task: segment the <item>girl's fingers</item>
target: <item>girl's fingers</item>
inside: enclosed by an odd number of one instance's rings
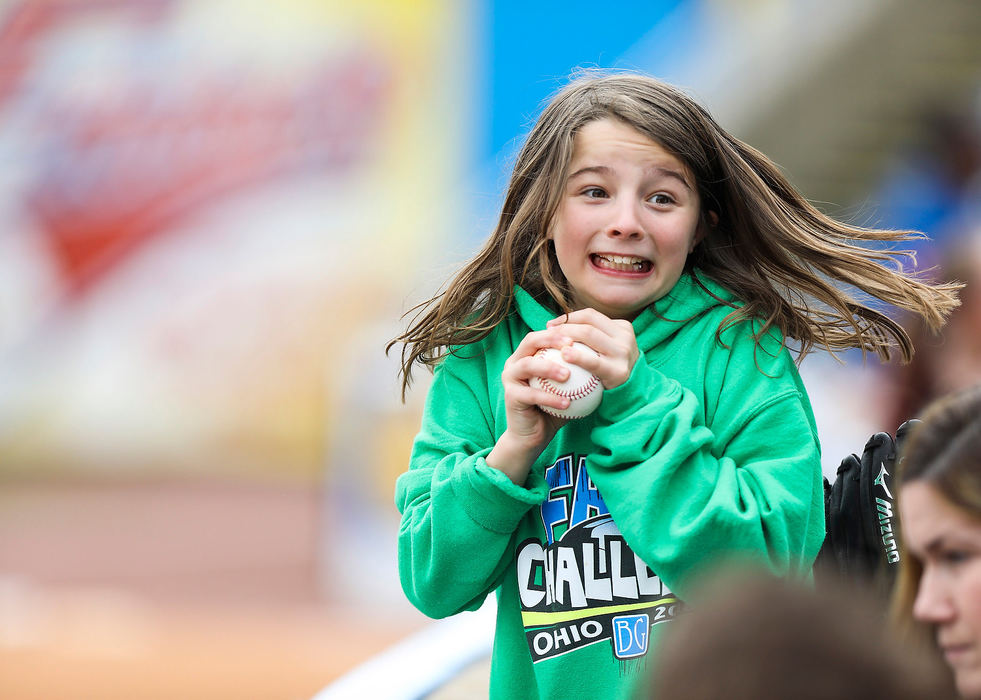
[[[533,377],[541,377],[563,382],[568,378],[570,373],[569,369],[558,363],[536,354],[516,359],[506,371],[513,379],[527,384]]]
[[[562,358],[568,362],[579,366],[595,374],[602,364],[604,355],[598,352],[590,352],[574,345],[569,345],[561,349]]]
[[[530,333],[523,339],[505,365],[502,375],[506,402],[520,409],[542,404],[558,408],[567,408],[568,400],[532,385],[532,378],[539,377],[561,382],[569,378],[570,372],[567,367],[537,354],[540,349],[552,347],[562,348],[572,344],[572,340],[555,329]]]
[[[571,345],[562,347],[563,358],[588,370],[599,377],[606,388],[612,388],[625,382],[640,355],[632,325],[628,320],[612,319],[593,309],[582,309],[549,321],[547,330],[556,330],[596,351],[599,357]]]
[[[551,392],[535,388],[529,385],[523,385],[515,389],[514,395],[514,399],[527,406],[548,406],[558,409],[563,409],[568,408],[570,401],[567,397],[557,395]]]
[[[515,360],[525,356],[532,356],[543,348],[561,348],[572,343],[573,339],[559,327],[552,327],[542,331],[531,331],[520,341],[510,359]]]
[[[585,308],[561,315],[547,322],[547,328],[556,328],[568,324],[592,326],[608,334],[613,335],[618,333],[618,329],[622,329],[623,323],[630,327],[630,322],[611,318],[592,308]]]
[[[576,323],[574,324],[565,324],[555,327],[575,341],[584,344],[604,357],[623,357],[635,355],[637,346],[632,326],[615,326],[603,329],[587,324]],[[562,347],[564,356],[567,352],[575,353],[584,358],[588,355],[573,346],[569,348]],[[571,355],[566,358],[571,360]]]
[[[623,344],[625,340],[634,338],[634,333],[632,325],[629,321],[618,319],[612,319],[593,309],[582,309],[550,320],[547,325],[548,330],[558,330],[591,347],[599,352],[604,354],[604,347],[610,344],[619,345]]]

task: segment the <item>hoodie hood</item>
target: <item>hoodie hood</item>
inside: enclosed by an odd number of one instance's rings
[[[639,349],[645,352],[663,343],[671,338],[691,321],[719,307],[733,310],[741,305],[732,293],[699,271],[695,270],[683,274],[673,288],[663,297],[641,312],[632,322]],[[556,317],[555,313],[544,306],[521,287],[515,286],[515,304],[518,314],[531,330],[544,330],[548,321]]]

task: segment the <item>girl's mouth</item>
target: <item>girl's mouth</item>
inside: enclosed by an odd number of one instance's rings
[[[615,272],[641,274],[647,273],[652,269],[653,265],[650,260],[636,256],[607,254],[591,254],[590,257],[592,264],[599,269]]]

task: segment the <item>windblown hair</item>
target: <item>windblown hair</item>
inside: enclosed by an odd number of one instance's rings
[[[969,516],[981,522],[981,385],[939,398],[926,408],[921,422],[908,437],[897,476],[897,502],[901,503],[904,486],[912,482],[926,482],[951,504]],[[913,621],[912,610],[923,571],[923,563],[906,550],[901,541],[901,563],[892,601],[892,617],[898,628],[912,639],[924,635],[924,630]]]
[[[845,225],[823,214],[805,200],[767,157],[723,130],[705,110],[680,90],[653,78],[637,74],[619,73],[580,76],[561,89],[544,109],[517,157],[496,228],[478,254],[433,298],[415,307],[411,327],[387,346],[402,343],[402,389],[404,398],[415,362],[433,367],[452,347],[480,341],[510,313],[515,283],[559,312],[572,311],[572,291],[562,273],[547,234],[563,193],[577,133],[584,125],[606,118],[616,118],[661,145],[685,164],[694,176],[702,210],[701,223],[705,236],[686,261],[688,274],[696,268],[731,291],[744,303],[725,319],[719,330],[746,318],[763,319],[757,338],[776,325],[795,345],[801,359],[818,344],[832,352],[854,347],[889,359],[891,345],[897,344],[904,362],[912,358],[913,344],[901,326],[885,314],[858,301],[849,287],[922,317],[931,328],[939,328],[957,303],[956,284],[929,284],[904,271],[896,259],[913,253],[868,248],[862,242],[901,241],[922,237],[918,232],[882,230]]]

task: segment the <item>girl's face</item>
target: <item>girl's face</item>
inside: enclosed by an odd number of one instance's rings
[[[572,288],[576,308],[591,307],[612,318],[632,320],[641,310],[667,293],[680,278],[688,255],[699,240],[700,204],[693,176],[682,162],[657,143],[619,120],[607,118],[586,124],[577,134],[563,195],[547,235],[554,243],[559,266]]]
[[[938,644],[954,673],[959,692],[964,698],[981,698],[981,519],[973,518],[952,504],[934,487],[925,482],[913,481],[903,487],[900,508],[903,535],[910,553],[923,563],[923,571],[913,609],[913,617],[934,627]]]

